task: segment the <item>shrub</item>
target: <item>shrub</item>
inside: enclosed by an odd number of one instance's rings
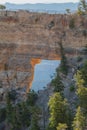
[[[83,30],[82,33],[85,38],[87,35],[87,30]]]
[[[6,9],[6,6],[0,4],[0,8],[1,10]]]
[[[86,56],[87,52],[87,44],[86,44],[83,50],[83,51]]]
[[[16,94],[17,94],[15,90],[12,90],[8,92],[8,96],[10,100],[15,101],[16,99]]]
[[[77,58],[77,62],[78,62],[82,61],[82,57],[78,56]]]
[[[48,26],[49,30],[50,29],[55,25],[54,21],[51,21]]]
[[[75,89],[75,87],[74,86],[70,86],[70,90],[72,93]]]
[[[72,18],[69,23],[69,25],[70,29],[76,28],[75,27],[75,20],[76,19]]]
[[[36,19],[35,17],[35,22],[36,24],[39,20],[38,16]]]
[[[0,81],[0,88],[2,88],[2,81]]]
[[[3,108],[1,109],[0,110],[0,122],[4,121],[6,118],[6,110],[7,109]]]

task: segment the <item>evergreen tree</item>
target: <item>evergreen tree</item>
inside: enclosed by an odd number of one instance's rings
[[[6,114],[7,123],[10,129],[13,130],[19,129],[20,130],[20,127],[17,113],[16,107],[13,106],[11,101],[9,97],[9,92],[7,95],[7,101]]]
[[[86,0],[80,0],[78,8],[78,10],[79,8],[81,12],[82,10],[82,14],[85,14],[87,11],[87,5]]]
[[[23,102],[21,103],[16,106],[17,112],[17,116],[19,121],[21,125],[21,127],[26,127],[30,125],[31,118],[31,114],[30,109],[27,105],[26,102]]]
[[[31,113],[32,113],[31,126],[30,130],[40,130],[40,128],[38,124],[39,117],[40,111],[41,110],[37,107],[32,107]]]
[[[72,127],[73,125],[73,130],[84,130],[85,123],[85,119],[82,112],[80,107],[78,107],[76,113],[73,123]]]
[[[87,113],[87,88],[83,87],[79,87],[77,90],[77,92],[80,102],[81,107],[85,109],[84,113],[86,111]]]
[[[31,125],[31,129],[29,130],[40,130],[40,128],[38,124],[38,120],[33,116],[32,118]]]
[[[6,9],[6,6],[0,4],[0,8],[1,10]]]
[[[66,10],[67,14],[70,14],[70,9],[67,8]]]
[[[78,11],[76,12],[80,15],[83,15],[84,13],[81,8],[82,7],[78,6]]]
[[[67,124],[59,123],[57,127],[57,130],[66,130],[67,128]]]
[[[77,71],[77,75],[76,73],[75,78],[77,87],[83,87],[84,81],[82,78],[82,74],[81,71]]]
[[[69,27],[70,29],[74,29],[75,27],[75,19],[73,18],[71,18],[69,23]]]
[[[11,101],[9,94],[8,92],[7,96],[6,100],[7,99],[6,115],[7,120],[7,124],[8,124],[10,129],[13,130],[20,130],[21,128],[25,128],[29,126],[30,124],[31,118],[31,114],[29,108],[26,103],[25,101],[25,103],[23,102],[19,104],[17,104],[14,106]]]
[[[56,130],[56,128],[59,122],[60,123],[66,123],[67,121],[66,116],[67,118],[66,114],[68,105],[66,100],[64,100],[60,94],[61,93],[56,92],[58,93],[54,93],[52,97],[51,96],[48,104],[49,106],[50,116],[50,120],[49,118],[50,122],[50,128],[53,128],[51,129]]]
[[[19,119],[18,116],[18,112],[16,108],[17,107],[14,107],[12,112],[11,112],[12,114],[12,118],[11,125],[10,129],[13,130],[20,130],[21,129],[21,125],[20,120],[17,119]]]
[[[83,84],[86,88],[87,86],[87,60],[86,60],[83,66],[80,71],[81,71],[82,79],[84,80],[84,84]]]
[[[6,101],[6,105],[7,103],[6,109],[6,113],[7,121],[9,124],[12,120],[12,113],[13,109],[12,104],[9,97],[8,93],[7,92]]]
[[[60,41],[59,44],[60,50],[61,60],[60,69],[62,73],[67,74],[68,68],[67,63],[67,59],[65,55],[64,49],[62,43],[62,41]]]
[[[77,94],[79,98],[80,104],[81,107],[84,108],[84,112],[86,115],[87,111],[87,61],[86,61],[83,67],[78,71],[76,77],[75,75],[77,87]]]
[[[64,88],[64,86],[62,82],[58,72],[57,73],[56,77],[51,81],[53,82],[51,82],[54,87],[54,92],[60,92],[62,95]]]
[[[34,106],[35,102],[36,101],[38,97],[37,93],[33,90],[32,90],[28,93],[27,100],[28,101],[26,101],[28,105],[33,106]]]

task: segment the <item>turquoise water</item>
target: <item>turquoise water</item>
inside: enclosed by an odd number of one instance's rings
[[[46,87],[48,83],[53,79],[51,78],[55,75],[56,69],[59,65],[60,63],[60,61],[58,60],[41,60],[41,62],[40,63],[35,65],[34,72],[34,79],[33,80],[31,90],[32,88],[35,92],[36,91],[44,89],[44,87]]]

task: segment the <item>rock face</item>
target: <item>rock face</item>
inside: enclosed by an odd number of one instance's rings
[[[87,42],[86,36],[87,34],[87,21],[86,17],[82,16],[77,16],[76,14],[72,15],[49,14],[42,13],[31,13],[27,11],[17,11],[19,12],[11,11],[4,11],[0,12],[0,80],[5,91],[9,88],[20,88],[22,87],[29,88],[31,81],[32,81],[33,73],[34,66],[32,66],[31,58],[48,59],[60,59],[60,55],[58,43],[59,43],[61,39],[64,46],[66,50],[73,49],[75,55],[76,51],[75,50],[80,48],[84,46]],[[6,71],[5,65],[7,65],[7,69]],[[9,86],[8,80],[10,81],[10,85]]]
[[[86,42],[86,40],[83,35],[82,36],[83,31],[87,29],[87,24],[86,26],[87,21],[86,17],[82,16],[74,15],[69,15],[51,14],[32,13],[25,11],[12,12],[8,11],[2,11],[4,12],[0,12],[0,43],[11,43],[12,46],[12,43],[17,44],[18,48],[19,47],[22,45],[34,45],[39,48],[37,50],[49,47],[51,49],[56,46],[57,46],[56,44],[60,39],[61,35],[63,38],[64,47],[65,46],[71,47],[73,48],[77,48],[83,46]],[[70,24],[74,24],[74,28],[73,26],[71,30],[70,28]],[[73,18],[73,22],[72,20]]]

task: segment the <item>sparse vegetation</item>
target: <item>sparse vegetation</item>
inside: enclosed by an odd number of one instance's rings
[[[71,18],[69,23],[69,27],[70,29],[74,29],[75,27],[75,19],[73,18]]]
[[[82,57],[80,56],[77,57],[77,62],[81,62],[82,61]]]
[[[86,38],[87,36],[87,30],[84,29],[83,32],[82,32],[84,37]]]
[[[0,3],[0,9],[2,10],[6,9],[6,6],[5,5],[1,5]]]
[[[5,108],[1,108],[0,111],[0,123],[4,121],[5,121],[6,117],[6,109]]]
[[[70,9],[66,9],[67,14],[70,14]]]
[[[11,101],[15,101],[16,99],[16,94],[17,96],[16,90],[12,90],[8,92],[8,96]]]
[[[49,23],[48,28],[51,29],[55,24],[53,20]]]
[[[85,55],[87,55],[87,44],[85,45],[83,50]]]

